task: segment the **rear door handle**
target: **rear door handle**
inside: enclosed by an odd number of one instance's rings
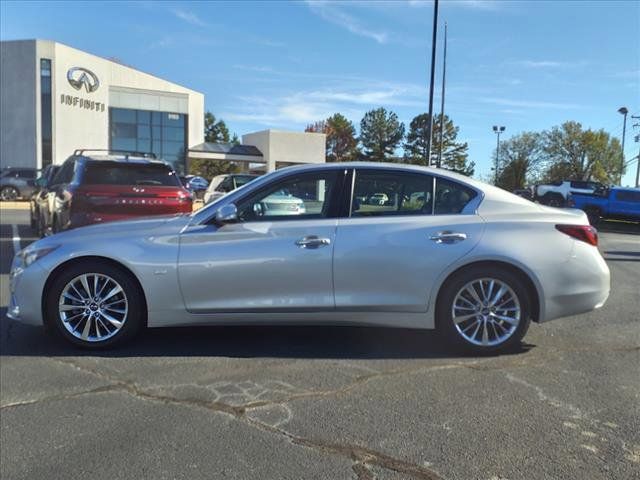
[[[431,240],[439,244],[454,244],[463,241],[467,239],[467,235],[465,233],[448,231],[443,231],[437,233],[429,238]]]
[[[330,245],[331,241],[329,238],[320,237],[313,235],[309,236],[306,236],[296,241],[295,243],[298,247],[303,248],[313,249],[318,248],[324,246]]]

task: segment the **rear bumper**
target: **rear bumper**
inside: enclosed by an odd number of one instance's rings
[[[610,291],[610,271],[604,259],[596,248],[579,241],[576,241],[569,261],[555,269],[552,275],[545,275],[544,283],[545,295],[544,315],[538,320],[542,322],[587,312],[602,307],[608,298]]]
[[[191,202],[186,202],[174,209],[169,209],[159,212],[120,213],[102,213],[98,212],[76,213],[71,216],[69,224],[67,228],[76,228],[96,224],[103,223],[136,219],[155,216],[161,216],[182,213],[191,213],[193,209]]]

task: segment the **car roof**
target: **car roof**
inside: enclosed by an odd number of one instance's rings
[[[93,162],[107,162],[129,164],[144,164],[169,165],[168,163],[162,160],[152,159],[136,156],[117,155],[109,154],[102,155],[82,155],[75,158]]]

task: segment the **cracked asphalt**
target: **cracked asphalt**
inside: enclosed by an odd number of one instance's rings
[[[450,353],[431,332],[374,328],[228,327],[151,330],[120,350],[98,353],[76,351],[38,330],[4,318],[8,301],[8,271],[13,250],[11,225],[17,225],[22,247],[33,240],[26,211],[2,209],[0,284],[0,478],[5,479],[188,479],[211,478],[248,479],[583,479],[640,479],[640,235],[601,233],[601,247],[612,271],[612,295],[602,310],[531,327],[520,351],[497,357],[460,357]]]

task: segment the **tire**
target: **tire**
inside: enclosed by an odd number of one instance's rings
[[[553,193],[548,193],[543,196],[543,203],[548,206],[557,208],[561,208],[565,206],[565,201],[561,194]]]
[[[596,226],[600,223],[601,217],[601,212],[599,208],[595,207],[588,207],[584,210],[587,215],[590,225],[595,226]]]
[[[504,267],[483,265],[468,268],[457,273],[447,281],[440,291],[437,304],[437,317],[436,324],[439,332],[451,346],[458,350],[473,354],[492,354],[509,350],[518,345],[528,330],[531,318],[531,302],[526,285],[519,276]],[[483,299],[480,283],[489,295],[488,305],[478,304],[467,288],[475,288],[479,301]],[[492,300],[499,308],[492,312],[491,307]],[[500,293],[503,286],[507,288],[501,296],[494,298]],[[462,319],[454,323],[454,308],[457,318]],[[489,290],[491,280],[494,288]],[[510,322],[504,321],[510,317]]]
[[[20,195],[18,189],[12,186],[6,186],[1,188],[0,191],[0,200],[5,201],[15,201]]]
[[[145,312],[144,297],[137,283],[128,272],[123,269],[106,262],[88,260],[63,270],[51,283],[44,302],[44,319],[46,327],[77,347],[94,350],[108,348],[121,344],[133,338],[145,322]],[[97,278],[97,295],[85,303],[81,301],[95,295],[94,278]],[[91,295],[87,295],[85,284],[82,279],[84,275]]]

